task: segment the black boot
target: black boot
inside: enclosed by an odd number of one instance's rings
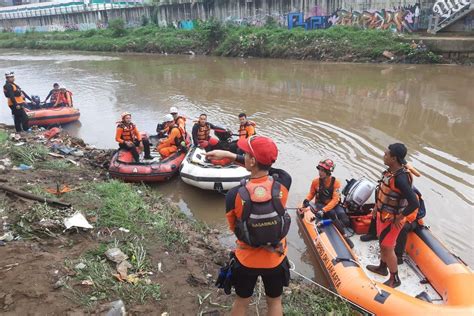
[[[369,229],[367,234],[360,236],[360,240],[363,242],[371,241],[373,240],[377,240],[376,225],[376,219],[374,218],[372,218],[370,224]]]
[[[401,281],[398,275],[398,271],[394,273],[390,273],[390,277],[384,284],[390,287],[395,288],[401,285]]]
[[[360,240],[363,242],[367,242],[369,241],[376,240],[378,239],[376,235],[366,234],[360,236]]]
[[[366,268],[370,271],[378,274],[383,276],[387,276],[389,273],[386,262],[380,261],[380,263],[378,266],[374,265],[367,265]]]

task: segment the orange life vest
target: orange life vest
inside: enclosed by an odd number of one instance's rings
[[[11,100],[7,94],[7,86],[8,84],[12,85],[13,89],[13,92],[16,103],[19,104],[25,103],[25,100],[20,87],[14,83],[6,83],[3,88],[5,97],[8,99],[8,106],[11,107],[14,105],[13,101]]]
[[[256,127],[256,123],[252,121],[248,120],[245,124],[241,124],[239,128],[238,135],[239,133],[239,138],[243,138],[241,137],[247,138],[252,135],[248,135],[248,133],[246,129],[246,127],[251,126]]]
[[[395,178],[401,174],[406,173],[409,178],[410,185],[412,184],[413,180],[411,173],[404,167],[393,173],[388,170],[384,171],[376,191],[376,202],[375,206],[378,212],[387,213],[393,215],[398,215],[408,204],[407,200],[402,195],[399,189],[395,185]]]
[[[134,131],[136,128],[136,126],[132,123],[131,123],[128,125],[127,125],[123,123],[119,123],[118,126],[118,128],[122,128],[123,131],[121,137],[124,141],[135,141],[136,137]]]
[[[198,129],[197,137],[199,141],[207,141],[209,138],[211,129],[208,123],[207,123],[203,126],[202,126],[198,123],[199,126]]]
[[[181,144],[185,139],[183,135],[183,133],[181,129],[178,125],[173,125],[169,127],[168,131],[168,135],[171,135],[173,129],[178,129],[180,136],[170,140],[172,145],[179,147]]]
[[[332,200],[334,190],[334,186],[336,179],[335,177],[331,177],[331,183],[330,181],[329,187],[326,188],[324,182],[326,181],[320,178],[319,181],[319,187],[317,193],[316,191],[315,201],[316,203],[320,203],[324,205],[328,204],[328,202]]]
[[[69,91],[67,91],[63,93],[59,92],[57,96],[57,104],[64,104],[70,106],[72,106],[72,93]]]

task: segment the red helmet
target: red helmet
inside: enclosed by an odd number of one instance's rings
[[[329,159],[327,159],[320,161],[318,164],[317,169],[322,169],[326,171],[331,173],[334,171],[335,165],[333,161]]]

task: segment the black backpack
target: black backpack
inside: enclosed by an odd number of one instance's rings
[[[291,222],[291,218],[282,203],[280,194],[282,185],[271,177],[266,181],[272,181],[271,188],[271,193],[258,202],[256,197],[252,198],[248,188],[251,185],[245,180],[242,181],[238,192],[243,202],[243,210],[242,217],[237,220],[234,233],[239,240],[244,242],[252,247],[260,247],[271,246],[275,248],[279,246],[281,241],[288,233]],[[268,193],[264,187],[260,186],[264,192]],[[256,186],[254,191],[258,190],[259,186]]]

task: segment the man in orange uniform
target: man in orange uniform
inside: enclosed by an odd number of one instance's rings
[[[319,177],[314,179],[311,184],[310,191],[303,203],[305,214],[305,218],[309,213],[310,220],[314,217],[311,212],[307,212],[309,209],[310,201],[314,199],[316,215],[321,218],[330,218],[340,233],[345,237],[346,241],[351,248],[353,248],[353,243],[347,236],[345,232],[345,227],[350,227],[350,221],[342,206],[340,204],[340,192],[341,184],[339,180],[332,176],[335,166],[333,161],[329,159],[321,160],[317,166]]]
[[[139,154],[137,148],[140,144],[143,144],[145,154],[144,159],[153,159],[150,154],[150,144],[148,139],[143,139],[135,124],[131,123],[131,114],[127,112],[123,112],[121,116],[121,121],[118,123],[116,131],[116,140],[119,144],[119,148],[122,149],[129,150],[132,154],[136,163],[140,162]]]
[[[380,245],[380,262],[378,266],[374,265],[368,265],[367,269],[375,273],[386,276],[390,271],[390,278],[384,284],[393,288],[398,287],[401,283],[398,273],[397,257],[394,250],[398,236],[407,219],[420,205],[416,194],[412,186],[412,178],[411,174],[405,166],[406,162],[405,157],[407,153],[407,149],[405,145],[400,143],[396,143],[388,146],[384,153],[383,159],[385,164],[388,168],[383,174],[376,191],[376,201],[374,209],[376,213],[376,227]]]
[[[160,154],[162,158],[167,158],[172,154],[178,151],[178,147],[182,146],[182,142],[184,142],[184,137],[182,133],[180,128],[175,124],[175,120],[171,114],[167,114],[164,118],[164,129],[167,130],[168,135],[169,136],[165,139],[160,140],[160,144],[157,146],[157,150]]]
[[[183,137],[186,137],[186,118],[178,114],[178,110],[177,107],[171,107],[170,109],[170,113],[172,116],[174,120],[174,122],[180,130]]]
[[[31,99],[15,82],[14,72],[9,72],[5,74],[6,79],[6,83],[3,87],[4,94],[7,99],[8,105],[14,118],[14,123],[16,132],[28,131],[28,117],[24,109],[26,105],[25,98],[31,101]]]
[[[248,120],[246,115],[245,113],[241,113],[239,114],[239,118],[240,124],[238,133],[239,135],[239,139],[246,138],[250,137],[256,134],[255,128],[256,124],[252,121]]]
[[[287,244],[286,235],[290,227],[291,220],[285,209],[289,189],[291,185],[291,175],[280,169],[275,169],[270,166],[277,160],[278,150],[276,144],[269,138],[262,136],[254,136],[247,139],[243,138],[238,141],[239,148],[244,152],[244,156],[226,151],[218,150],[212,151],[206,154],[208,159],[222,159],[227,158],[244,164],[246,169],[251,173],[249,180],[243,181],[241,185],[230,190],[226,196],[226,215],[229,227],[235,234],[237,238],[235,254],[236,263],[232,270],[232,280],[237,296],[232,309],[231,315],[245,315],[259,275],[263,279],[268,309],[267,315],[282,315],[281,297],[284,286],[288,286],[290,276],[287,256]]]
[[[72,93],[64,87],[61,87],[59,91],[58,96],[55,103],[54,102],[54,107],[61,106],[66,106],[71,107],[73,106],[72,97]]]

